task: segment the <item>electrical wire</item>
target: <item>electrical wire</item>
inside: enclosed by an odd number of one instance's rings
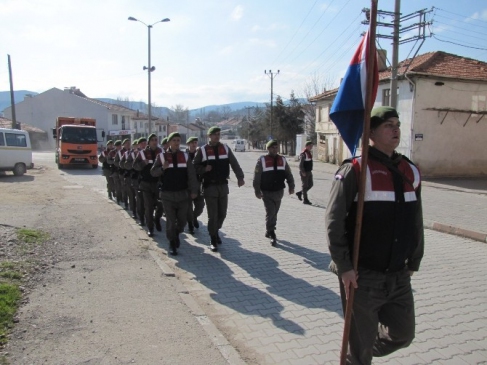
[[[309,15],[318,1],[319,0],[315,0],[315,1],[309,10],[307,14],[295,32],[286,45],[281,51],[271,64],[274,65],[277,60],[289,45],[292,41],[301,28],[304,23],[307,19]]]
[[[470,17],[460,14],[445,10],[446,9],[437,8],[439,7],[434,7],[434,8],[444,12],[459,16],[463,18],[470,19],[475,21],[479,21],[487,24],[487,21],[481,20],[483,19],[478,19]]]
[[[432,34],[432,37],[437,40],[441,42],[443,42],[452,44],[460,46],[467,48],[482,50],[487,50],[487,48],[480,47],[468,46],[464,44],[458,43],[451,41],[444,40],[440,39],[434,34]],[[459,41],[459,42],[461,41],[457,40],[455,41]],[[447,38],[446,36],[445,38]]]

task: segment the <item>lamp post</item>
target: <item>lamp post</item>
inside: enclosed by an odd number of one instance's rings
[[[273,81],[276,76],[280,73],[280,70],[277,71],[277,73],[273,73],[272,70],[269,70],[268,73],[265,69],[264,73],[268,75],[270,77],[271,81],[271,99],[270,118],[270,138],[272,139],[272,133],[273,115]]]
[[[151,133],[152,116],[151,107],[151,72],[155,71],[155,67],[151,65],[151,28],[156,24],[162,22],[169,22],[170,20],[169,18],[165,18],[150,25],[147,24],[133,17],[129,17],[128,20],[133,21],[137,21],[145,25],[148,29],[148,67],[144,66],[143,69],[148,71],[148,116],[149,136]]]

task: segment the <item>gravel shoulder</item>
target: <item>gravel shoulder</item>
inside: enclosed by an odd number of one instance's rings
[[[133,222],[121,208],[88,188],[70,183],[63,179],[57,170],[39,167],[22,177],[7,175],[0,176],[2,207],[0,211],[0,260],[16,260],[17,244],[13,232],[18,227],[30,228],[49,233],[48,241],[26,252],[36,264],[27,275],[23,300],[8,344],[3,350],[10,364],[125,364],[129,363],[152,364],[228,364],[192,310],[187,306],[181,296],[185,292],[177,278],[164,276],[150,254],[153,247],[145,240],[141,240],[132,226]]]

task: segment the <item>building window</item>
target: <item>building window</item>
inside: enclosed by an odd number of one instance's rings
[[[118,115],[116,114],[112,114],[112,125],[118,125]]]
[[[390,104],[390,89],[383,89],[382,92],[382,105],[385,106],[389,106]]]
[[[127,129],[125,127],[126,119],[125,121],[125,116],[122,116],[121,123],[122,130],[123,130]]]

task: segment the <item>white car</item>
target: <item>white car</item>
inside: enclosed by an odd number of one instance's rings
[[[235,141],[234,151],[237,152],[245,152],[245,140],[240,139]]]

